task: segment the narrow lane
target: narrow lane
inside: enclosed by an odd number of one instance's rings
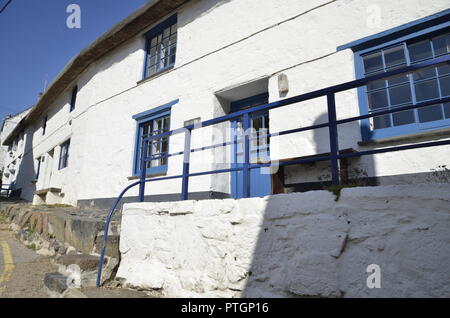
[[[58,268],[50,263],[50,259],[47,257],[40,256],[30,249],[29,249],[16,239],[11,231],[7,230],[7,226],[0,223],[0,298],[49,298],[44,289],[43,280],[45,273],[54,271]]]

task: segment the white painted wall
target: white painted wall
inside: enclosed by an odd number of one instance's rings
[[[450,276],[447,271],[450,265],[450,184],[421,184],[415,185],[356,188],[343,189],[338,203],[330,192],[316,191],[270,196],[262,198],[127,204],[123,208],[120,243],[121,261],[117,275],[128,286],[161,291],[164,297],[351,297],[450,297]],[[369,289],[366,283],[371,273],[365,271],[371,263],[379,265],[381,289]]]
[[[15,141],[17,145],[15,149],[13,147],[11,143],[11,147],[1,145],[6,138],[20,122],[29,112],[32,109],[28,109],[9,118],[5,118],[3,122],[2,129],[0,133],[0,168],[3,172],[2,176],[2,184],[12,184],[16,183],[18,178],[19,172],[21,166],[22,160],[25,150],[25,141],[27,137],[26,133],[18,135]]]
[[[69,112],[70,93],[75,82],[66,89],[52,105],[48,113],[49,118],[46,135],[42,137],[41,120],[27,129],[33,149],[25,153],[28,164],[23,179],[23,198],[31,200],[35,190],[43,187],[41,180],[36,186],[30,183],[36,168],[30,162],[54,149],[54,162],[51,185],[63,189],[63,203],[74,204],[79,200],[116,197],[124,187],[131,183],[136,124],[131,116],[177,99],[181,100],[172,109],[171,128],[181,128],[184,121],[199,117],[205,120],[224,114],[215,93],[261,78],[269,78],[268,89],[271,101],[279,100],[277,75],[283,73],[288,76],[290,87],[288,97],[354,79],[354,60],[350,50],[336,53],[336,47],[358,39],[432,14],[448,8],[448,0],[425,1],[419,0],[393,1],[384,0],[332,1],[229,0],[190,1],[178,11],[179,36],[176,66],[172,70],[143,82],[139,82],[142,78],[145,42],[142,35],[134,37],[87,68],[76,81],[79,88],[76,109],[73,113]],[[388,154],[358,161],[354,165],[363,167],[371,175],[386,175],[429,171],[439,165],[447,163],[443,158],[449,158],[450,147],[438,149],[410,151],[400,154]],[[317,121],[326,109],[322,100],[271,111],[271,131],[311,124]],[[272,154],[274,159],[304,155],[327,150],[326,132],[273,139]],[[190,191],[217,191],[228,192],[228,175],[199,177],[191,180]],[[192,171],[208,170],[223,165],[216,157],[231,158],[222,152],[206,151],[192,157]],[[355,91],[337,95],[338,117],[359,114]],[[348,125],[340,129],[341,147],[359,148],[360,134],[358,126]],[[147,186],[147,194],[177,193],[181,190],[180,179]],[[71,137],[69,168],[57,171],[60,146]],[[368,14],[367,7],[378,4],[382,10],[380,28],[374,27],[367,23]],[[194,137],[193,146],[210,144],[217,138],[212,136],[212,128],[205,128]],[[181,173],[182,157],[169,159],[169,175]],[[307,179],[316,180],[317,174],[301,175],[290,169],[287,180],[294,182]],[[182,149],[183,140],[178,136],[171,139],[170,149],[174,152]],[[128,194],[137,195],[137,188]]]

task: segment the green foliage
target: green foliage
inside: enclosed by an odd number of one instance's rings
[[[28,249],[36,251],[34,250],[36,250],[36,246],[35,243],[33,243],[31,244],[26,246]]]

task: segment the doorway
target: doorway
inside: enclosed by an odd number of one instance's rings
[[[268,111],[251,114],[250,118],[252,131],[250,138],[255,138],[250,140],[250,164],[261,163],[265,163],[270,161],[270,138],[268,138],[270,121]],[[271,179],[270,168],[264,167],[250,169],[250,197],[261,197],[271,194]],[[234,142],[231,153],[231,167],[236,169],[244,166],[244,147],[243,140],[244,134],[242,118],[235,120],[231,121],[231,137]],[[266,104],[268,103],[268,93],[264,93],[237,101],[231,103],[231,112],[235,112]],[[231,172],[231,196],[236,199],[244,197],[243,178],[243,171]]]

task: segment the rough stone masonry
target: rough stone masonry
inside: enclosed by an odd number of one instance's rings
[[[450,184],[425,184],[419,185],[350,188],[342,190],[339,200],[329,191],[317,191],[238,200],[221,200],[126,204],[123,213],[120,249],[122,258],[117,276],[123,278],[128,286],[157,290],[167,297],[233,297],[237,296],[262,297],[450,297]],[[367,284],[367,267],[372,264],[380,265],[381,272],[381,288],[370,289]]]

